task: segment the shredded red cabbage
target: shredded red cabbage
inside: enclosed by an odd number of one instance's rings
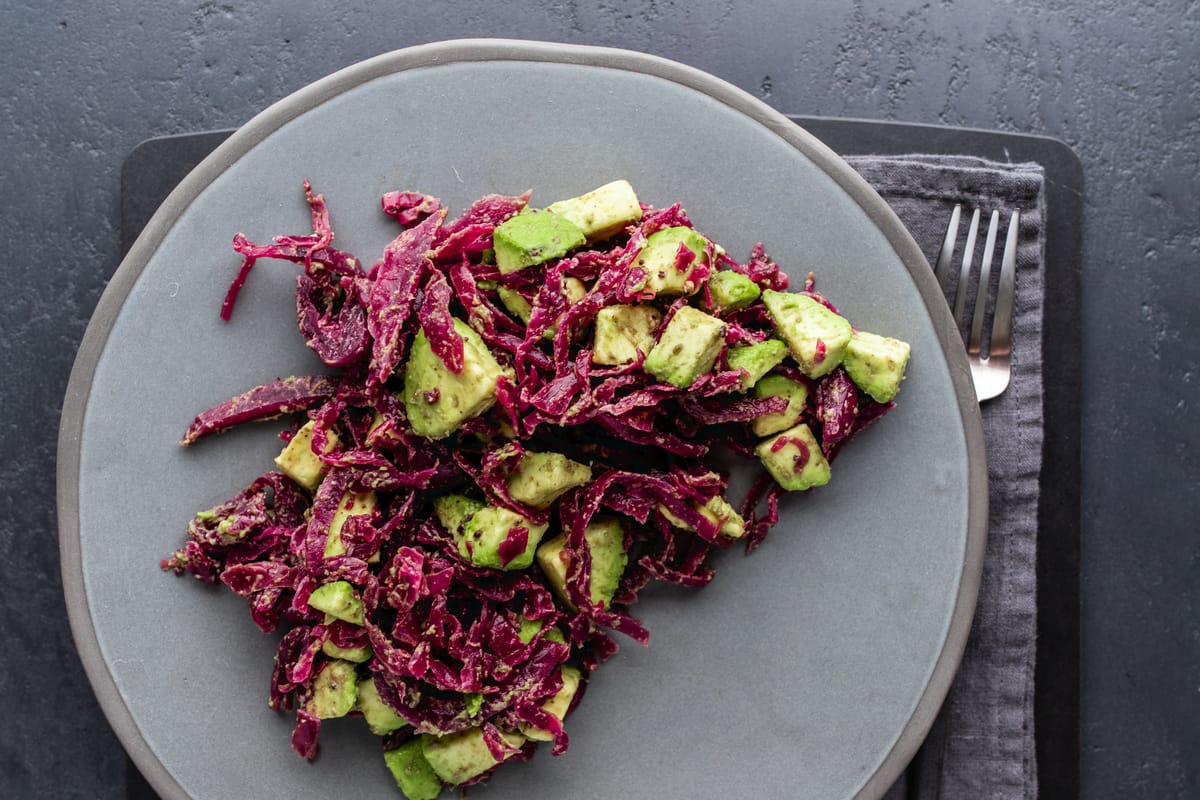
[[[774,338],[772,321],[761,303],[718,314],[725,326],[721,357],[685,389],[659,380],[644,369],[645,351],[626,364],[596,364],[591,331],[602,309],[632,303],[653,305],[659,313],[656,339],[692,297],[653,294],[636,262],[650,235],[663,228],[692,225],[680,204],[661,209],[641,205],[641,216],[612,238],[520,271],[501,274],[491,256],[495,228],[526,209],[530,196],[488,195],[451,220],[438,198],[420,192],[392,191],[382,196],[382,211],[403,227],[369,271],[333,246],[328,207],[304,182],[314,231],[255,246],[239,233],[233,245],[244,261],[221,308],[226,320],[251,269],[263,257],[299,264],[296,299],[298,327],[311,349],[339,374],[275,379],[199,414],[184,434],[183,444],[249,421],[291,414],[307,421],[318,472],[303,486],[298,473],[268,472],[226,502],[196,516],[187,529],[187,542],[161,566],[231,590],[248,601],[254,623],[266,632],[284,626],[269,687],[269,707],[297,713],[292,746],[304,759],[316,758],[322,717],[360,712],[359,704],[329,713],[318,700],[321,670],[333,661],[357,658],[356,681],[372,681],[379,698],[405,727],[387,737],[389,748],[414,736],[440,736],[476,728],[494,761],[523,760],[534,753],[521,731],[540,730],[558,755],[569,745],[562,717],[546,703],[564,688],[564,664],[589,672],[617,651],[613,630],[645,645],[650,634],[630,613],[640,591],[651,579],[697,588],[713,580],[710,553],[738,542],[753,551],[778,521],[782,489],[763,471],[735,512],[727,499],[729,478],[708,462],[722,450],[754,458],[753,420],[788,409],[786,398],[745,393],[742,371],[728,369],[723,348]],[[437,441],[414,433],[402,398],[403,366],[419,330],[450,375],[461,375],[471,354],[455,320],[467,323],[500,367],[493,405]],[[502,568],[519,562],[532,539],[561,535],[565,577],[557,588],[539,565],[511,570],[480,566],[463,553],[462,532],[445,528],[433,501],[456,494],[519,519],[496,548]],[[770,370],[810,389],[802,419],[811,423],[827,458],[892,407],[858,392],[843,368],[813,382],[787,362]],[[710,240],[702,254],[680,244],[673,266],[707,309],[714,306],[707,279],[718,270],[736,271],[764,290],[786,290],[789,278],[758,244],[741,264]],[[510,489],[510,477],[529,454],[554,452],[590,469],[590,478],[548,504],[532,505]],[[608,599],[596,602],[593,593],[600,568],[587,536],[593,522],[617,518],[628,564]],[[361,616],[337,617],[314,593],[342,583]],[[568,281],[584,281],[583,298],[568,298]],[[522,317],[501,291],[513,292],[528,308]],[[436,386],[422,400],[435,404],[446,399]],[[804,292],[828,305],[809,277]],[[487,779],[489,768],[464,783]]]

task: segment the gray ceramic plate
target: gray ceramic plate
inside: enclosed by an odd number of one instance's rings
[[[570,752],[509,768],[471,795],[490,798],[879,797],[914,754],[947,690],[965,641],[974,605],[985,529],[986,480],[978,411],[948,313],[918,249],[885,204],[830,151],[768,107],[710,75],[658,58],[623,51],[521,42],[459,40],[390,53],[339,72],[268,108],[219,148],[166,201],[110,282],[82,344],[65,402],[60,446],[59,503],[64,579],[74,635],[90,678],[115,731],[153,785],[166,798],[280,797],[396,796],[374,741],[357,719],[325,725],[318,763],[309,765],[289,751],[291,720],[266,709],[274,639],[256,631],[240,599],[161,572],[157,561],[178,546],[191,513],[224,499],[268,467],[277,446],[275,425],[252,426],[185,450],[175,444],[195,412],[267,378],[319,368],[294,330],[293,269],[267,261],[253,274],[231,324],[218,321],[219,302],[238,263],[228,244],[238,230],[257,240],[306,228],[300,181],[307,176],[330,202],[339,246],[371,259],[395,231],[377,211],[378,196],[390,188],[420,188],[458,210],[483,193],[535,190],[535,203],[567,197],[619,177],[631,178],[643,200],[660,205],[683,199],[695,224],[741,257],[760,239],[796,279],[815,269],[822,288],[858,326],[909,339],[915,352],[898,408],[839,457],[832,485],[785,503],[783,521],[753,557],[724,552],[715,584],[699,592],[650,591],[638,611],[653,635],[648,649],[624,640],[620,654],[599,671],[570,726]]]

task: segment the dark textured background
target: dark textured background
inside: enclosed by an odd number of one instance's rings
[[[986,2],[622,2],[398,3],[285,1],[61,3],[50,9],[26,0],[5,3],[0,26],[0,184],[8,293],[0,320],[0,355],[5,373],[0,440],[3,516],[0,522],[0,697],[4,697],[0,755],[0,796],[17,798],[122,797],[125,763],[74,656],[61,599],[54,507],[55,438],[61,400],[74,353],[100,292],[119,261],[119,169],[130,149],[149,136],[239,125],[268,103],[344,65],[398,47],[456,36],[503,36],[622,46],[663,55],[712,72],[787,112],[964,125],[1054,135],[1072,145],[1085,165],[1087,200],[1083,368],[1083,796],[1090,798],[1192,798],[1200,796],[1200,539],[1195,534],[1200,506],[1200,375],[1200,288],[1200,7],[1195,0],[1122,4],[1109,0]],[[32,624],[29,608],[54,609],[53,625]]]

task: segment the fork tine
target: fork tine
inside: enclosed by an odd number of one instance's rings
[[[1015,210],[1010,217],[1002,260],[996,306],[989,350],[989,356],[1007,355],[1011,352],[1011,342],[1015,288],[1015,273],[1017,257],[1017,243],[1019,228],[1020,212]]]
[[[980,209],[976,208],[973,213],[964,250],[958,283],[956,289],[953,314],[956,324],[962,326],[965,308],[968,280],[973,262],[974,250],[978,231],[980,216]]]
[[[961,205],[956,204],[953,210],[935,267],[935,278],[940,286],[946,287],[955,244],[957,237],[961,213]]]
[[[971,324],[970,334],[967,349],[968,355],[978,355],[981,351],[983,325],[987,303],[991,269],[999,224],[999,210],[993,210],[989,223],[980,270],[979,284]]]

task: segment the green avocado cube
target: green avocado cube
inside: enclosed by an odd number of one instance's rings
[[[503,370],[477,333],[462,321],[455,319],[454,326],[464,342],[463,368],[459,374],[453,373],[434,352],[423,329],[415,337],[405,371],[402,397],[410,425],[416,434],[432,439],[441,439],[450,435],[466,420],[484,413],[495,403],[497,382]]]
[[[442,792],[442,783],[424,756],[421,738],[414,738],[394,749],[383,752],[385,763],[401,791],[408,800],[435,800]]]
[[[563,665],[560,669],[560,676],[562,683],[560,690],[548,700],[541,704],[541,708],[562,722],[580,686],[582,675],[579,670],[568,665]],[[550,732],[524,722],[520,727],[521,733],[531,740],[540,741],[550,741],[554,738]]]
[[[485,507],[484,502],[459,494],[438,496],[434,501],[434,512],[439,522],[445,530],[456,537],[460,535],[463,524],[473,515]]]
[[[357,663],[364,663],[370,660],[373,654],[371,647],[366,645],[356,647],[348,648],[339,647],[330,640],[325,640],[322,644],[322,652],[331,658],[340,659]]]
[[[529,300],[516,290],[502,285],[497,288],[498,297],[509,312],[527,325],[532,313],[532,305]]]
[[[484,695],[478,692],[463,693],[465,700],[464,705],[466,712],[469,717],[473,717],[477,716],[483,707],[484,703]]]
[[[462,524],[461,533],[457,538],[460,554],[476,566],[505,570],[516,570],[528,568],[533,562],[535,552],[549,524],[536,524],[527,518],[507,508],[489,505],[479,510]],[[525,528],[525,541],[523,545],[509,543],[509,538],[517,528]]]
[[[522,616],[518,623],[517,636],[522,643],[527,644],[533,640],[537,634],[546,627],[546,621],[542,619],[529,619]],[[561,629],[556,626],[546,631],[544,636],[546,640],[561,644],[566,644],[565,637]]]
[[[587,295],[589,290],[586,284],[581,280],[573,276],[565,276],[563,279],[563,292],[567,298],[568,304],[574,304],[579,302]]]
[[[526,298],[514,289],[502,285],[497,288],[499,298],[505,307],[515,316],[527,325],[532,315],[533,306]],[[584,282],[572,276],[566,276],[563,280],[563,293],[566,297],[569,304],[577,303],[588,293],[588,287]],[[552,340],[557,330],[557,323],[550,326],[543,334],[543,338]]]
[[[313,682],[313,693],[306,706],[305,711],[322,719],[327,719],[345,716],[354,708],[357,695],[356,665],[352,662],[334,659],[321,666]]]
[[[719,526],[718,531],[721,535],[736,539],[742,537],[745,533],[745,520],[727,501],[723,496],[715,495],[703,505],[693,504],[700,514]],[[665,506],[659,505],[658,509],[673,526],[690,531],[694,531],[693,527],[671,513]]]
[[[373,676],[360,681],[357,686],[357,696],[355,708],[361,712],[370,731],[376,735],[383,736],[405,727],[408,723],[383,701],[380,696]]]
[[[852,337],[843,357],[842,364],[853,383],[879,403],[886,403],[892,400],[899,390],[911,352],[911,346],[903,341],[858,330]]]
[[[733,271],[723,270],[711,274],[708,281],[709,296],[713,302],[708,310],[718,309],[724,312],[732,312],[749,306],[760,297],[761,291],[758,285],[748,277]]]
[[[312,449],[314,422],[309,421],[299,429],[274,461],[278,469],[297,483],[310,491],[315,491],[328,467]],[[328,453],[337,445],[338,438],[335,432],[329,430],[324,452]]]
[[[772,338],[759,343],[731,347],[727,354],[727,361],[731,370],[739,370],[743,373],[741,386],[743,391],[747,391],[776,366],[788,355],[788,347],[782,342]]]
[[[459,785],[486,772],[500,763],[492,755],[483,738],[481,727],[472,727],[462,731],[441,736],[423,734],[420,739],[423,755],[435,774],[448,785]],[[513,747],[520,747],[526,738],[518,733],[501,732],[501,736]]]
[[[622,304],[601,308],[595,317],[592,356],[593,364],[615,366],[633,363],[648,353],[655,343],[654,333],[663,317],[657,309],[649,305],[626,305]]]
[[[564,533],[542,543],[536,552],[536,560],[552,590],[558,595],[565,605],[573,611],[577,610],[572,602],[566,589],[566,579],[570,563],[570,554],[565,550],[566,538]]]
[[[308,601],[309,606],[344,621],[357,625],[362,625],[364,621],[363,612],[363,603],[354,587],[348,581],[341,580],[321,585],[313,590]]]
[[[806,424],[799,424],[759,444],[755,451],[764,466],[780,486],[789,491],[801,491],[828,483],[831,475],[830,468],[813,433]]]
[[[327,559],[347,553],[347,547],[341,536],[341,531],[350,516],[369,516],[374,515],[377,505],[377,499],[374,491],[360,492],[354,492],[349,490],[344,493],[334,514],[328,531],[324,555]]]
[[[525,644],[530,643],[539,632],[545,627],[546,623],[545,619],[531,619],[521,616],[518,622],[517,636],[520,641]]]
[[[660,380],[680,388],[687,388],[701,375],[710,371],[725,343],[726,326],[724,322],[690,306],[682,306],[667,325],[658,341],[648,354],[643,365],[645,370]]]
[[[641,220],[643,212],[635,192],[627,180],[616,180],[577,197],[556,202],[547,207],[547,211],[563,216],[582,230],[588,242],[602,241],[620,233],[627,226]]]
[[[800,421],[807,402],[808,390],[806,386],[781,375],[766,375],[753,386],[756,396],[761,399],[772,397],[783,397],[787,399],[787,406],[783,411],[767,413],[755,418],[751,424],[753,433],[760,437],[767,436],[791,428]]]
[[[376,447],[385,446],[389,447],[399,445],[403,443],[402,435],[393,418],[386,418],[375,410],[372,415],[372,421],[368,428],[366,442],[369,447]]]
[[[591,602],[607,608],[611,602],[627,565],[628,557],[625,549],[624,532],[618,519],[602,516],[591,521],[585,529],[585,541],[591,560],[589,591]],[[536,556],[538,564],[552,589],[568,607],[574,609],[566,588],[566,580],[570,565],[570,554],[565,548],[566,538],[563,534],[545,542],[538,548]]]
[[[507,476],[507,486],[509,494],[513,499],[528,506],[541,509],[548,508],[557,498],[570,489],[588,483],[592,476],[590,467],[572,460],[561,454],[552,452],[526,452],[512,472]]]
[[[593,603],[599,602],[607,607],[616,592],[618,585],[627,565],[628,557],[625,550],[624,531],[618,519],[606,517],[592,520],[585,529],[585,537],[591,558],[591,579],[589,585],[590,595]]]
[[[636,288],[656,295],[691,295],[699,290],[703,284],[689,279],[689,275],[696,267],[707,264],[709,242],[702,234],[687,226],[677,226],[661,229],[647,237],[645,244],[632,265],[645,271],[646,277]],[[678,269],[678,256],[681,245],[690,250],[695,259],[683,270]]]
[[[586,243],[584,232],[566,217],[544,211],[530,211],[515,215],[496,227],[492,233],[497,267],[502,274],[513,272],[557,258]]]
[[[532,304],[521,294],[512,288],[501,285],[497,289],[498,295],[504,305],[511,313],[523,322],[528,324],[533,310]],[[569,304],[575,304],[584,297],[588,291],[587,285],[579,279],[572,276],[565,276],[563,280],[563,293],[566,297]],[[552,333],[548,333],[552,339]]]
[[[848,321],[811,297],[798,293],[785,293],[768,290],[762,294],[764,304],[780,338],[787,343],[802,372],[809,377],[820,377],[830,372],[841,363],[844,351],[852,336],[852,327]]]

